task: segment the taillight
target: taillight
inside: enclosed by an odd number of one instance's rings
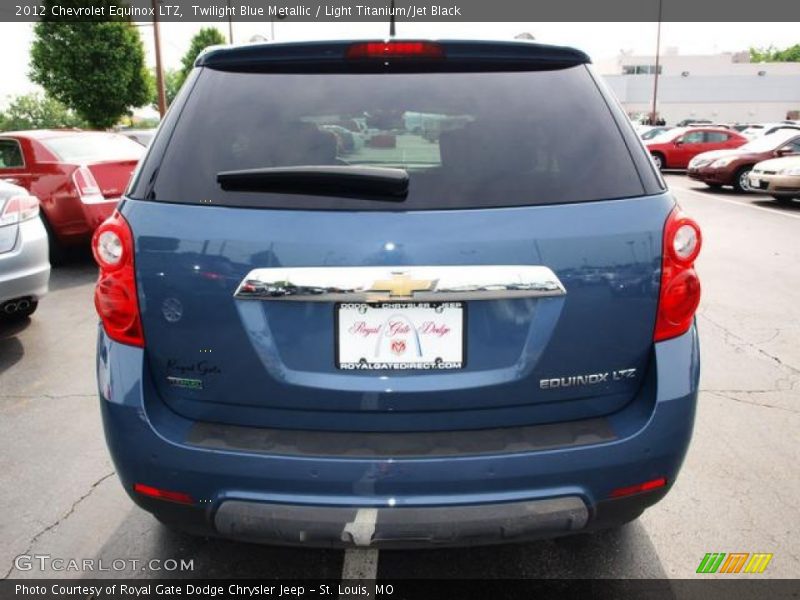
[[[694,262],[700,251],[702,240],[701,231],[696,222],[685,216],[677,206],[669,215],[664,228],[660,291],[654,341],[661,341],[682,335],[691,327],[695,312],[699,304],[701,293],[700,281],[694,269]]]
[[[442,46],[436,43],[424,41],[381,41],[379,42],[368,42],[356,43],[350,46],[347,51],[347,59],[401,58],[444,58],[444,51]]]
[[[128,223],[117,210],[95,230],[92,241],[92,250],[100,271],[95,291],[95,306],[107,335],[113,340],[126,344],[143,347],[144,342],[137,295],[133,254],[134,247],[132,234]]]
[[[76,169],[72,175],[73,182],[80,198],[83,203],[103,202],[105,200],[102,194],[99,186],[90,169],[84,165]]]
[[[0,212],[0,226],[8,225],[34,218],[39,215],[39,200],[34,196],[11,196],[2,207],[2,212]]]

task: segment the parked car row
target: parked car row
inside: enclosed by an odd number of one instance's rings
[[[719,150],[700,154],[690,161],[687,172],[689,177],[702,182],[713,188],[731,186],[738,192],[751,191],[750,174],[754,167],[763,161],[779,159],[785,157],[800,155],[800,131],[779,130],[772,134],[754,140],[733,150]]]
[[[751,140],[733,130],[702,126],[670,129],[644,142],[656,166],[660,169],[687,169],[688,176],[713,188],[731,186],[736,192],[763,191],[780,201],[790,201],[794,198],[800,198],[800,181],[798,159],[800,155],[800,128],[788,127],[777,128],[762,136]]]
[[[27,317],[35,311],[42,296],[47,293],[51,264],[62,262],[66,248],[88,243],[95,229],[112,213],[146,147],[120,134],[75,130],[37,130],[0,133],[0,317],[4,320]]]
[[[93,232],[112,212],[129,181],[134,168],[145,151],[145,147],[121,134],[75,130],[32,130],[0,133],[0,178],[10,183],[20,186],[39,199],[41,207],[41,218],[48,233],[51,263],[62,262],[65,248],[89,242]]]
[[[692,127],[708,127],[732,130],[740,133],[749,139],[751,139],[772,133],[780,129],[791,129],[800,130],[800,121],[786,120],[774,122],[754,123],[733,123],[715,122],[705,119],[685,119],[672,126],[668,126],[662,121],[653,125],[642,122],[634,121],[633,126],[642,139],[649,139],[662,131],[675,127],[679,128]]]

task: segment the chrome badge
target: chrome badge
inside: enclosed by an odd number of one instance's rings
[[[541,379],[539,383],[541,389],[553,389],[592,385],[632,379],[636,377],[637,368],[630,368],[617,370],[587,374],[573,375],[562,377]]]

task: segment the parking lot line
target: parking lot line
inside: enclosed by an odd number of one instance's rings
[[[345,550],[341,579],[344,583],[357,580],[364,581],[375,581],[377,577],[379,550],[374,548],[352,548]],[[371,589],[368,596],[359,595],[359,599],[364,600],[374,597]],[[345,593],[340,595],[340,599],[355,597],[353,595]]]
[[[678,190],[705,198],[710,198],[743,207],[761,211],[764,212],[796,219],[800,219],[800,214],[796,214],[754,205],[719,196],[711,193],[694,190],[675,185],[676,186],[669,186],[672,191]]]

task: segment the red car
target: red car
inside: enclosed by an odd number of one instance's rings
[[[41,201],[41,215],[48,233],[52,263],[58,263],[63,257],[63,251],[66,247],[88,242],[95,228],[111,214],[124,191],[139,160],[145,151],[144,147],[124,136],[110,133],[73,130],[36,130],[0,133],[0,178],[25,188]]]
[[[645,142],[645,146],[649,151],[657,168],[661,169],[670,168],[686,168],[690,160],[696,155],[707,151],[738,148],[748,142],[747,138],[732,130],[710,127],[688,127],[671,129]]]

